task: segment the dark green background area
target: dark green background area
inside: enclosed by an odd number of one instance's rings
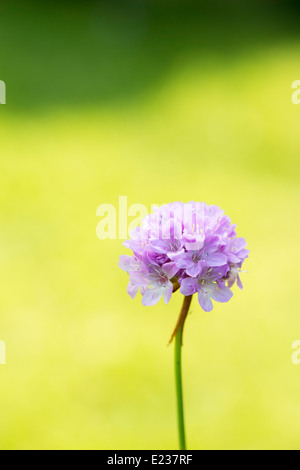
[[[164,83],[175,64],[184,57],[194,60],[204,71],[215,67],[216,63],[226,66],[245,57],[253,50],[263,51],[271,45],[275,47],[285,41],[291,41],[299,37],[299,3],[290,1],[217,1],[203,2],[199,1],[157,0],[64,1],[56,2],[19,1],[1,1],[0,12],[0,64],[1,78],[9,84],[8,97],[11,109],[43,109],[55,106],[109,104],[138,98]]]

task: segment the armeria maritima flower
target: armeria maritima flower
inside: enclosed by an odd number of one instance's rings
[[[141,226],[136,227],[130,234],[131,238],[123,244],[134,252],[132,256],[125,255],[121,256],[119,266],[129,274],[128,294],[134,299],[139,289],[143,297],[142,304],[148,306],[156,304],[162,296],[166,304],[168,303],[174,291],[180,287],[180,291],[185,297],[197,293],[200,305],[206,311],[211,311],[213,307],[212,300],[219,302],[227,302],[232,296],[231,288],[236,281],[238,286],[242,288],[239,272],[244,261],[248,256],[245,239],[237,237],[235,229],[237,225],[232,225],[230,219],[219,207],[198,202],[191,202],[186,204],[175,202],[156,208],[154,212],[143,219]]]

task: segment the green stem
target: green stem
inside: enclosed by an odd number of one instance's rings
[[[179,442],[180,450],[186,450],[185,432],[184,419],[183,398],[182,383],[181,358],[182,324],[177,331],[175,338],[175,377],[176,385],[177,407],[178,430],[179,434]]]
[[[180,450],[186,450],[185,428],[184,423],[183,391],[182,384],[182,370],[181,363],[182,341],[184,323],[190,307],[192,296],[185,296],[181,312],[175,330],[173,334],[175,337],[175,380],[176,386],[177,408],[178,428],[179,436],[179,440]]]

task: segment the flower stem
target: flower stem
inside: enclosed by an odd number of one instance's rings
[[[182,340],[184,324],[186,317],[188,313],[192,298],[191,294],[190,296],[185,297],[179,318],[173,334],[171,339],[175,336],[175,380],[176,386],[177,408],[178,428],[179,436],[179,440],[180,450],[186,450],[185,430],[184,421],[183,395],[182,380],[181,356],[182,348]]]

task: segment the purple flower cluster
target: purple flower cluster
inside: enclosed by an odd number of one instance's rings
[[[213,307],[212,299],[218,302],[227,302],[232,296],[231,288],[236,281],[238,286],[242,288],[239,272],[244,261],[248,256],[249,250],[245,249],[246,243],[244,239],[236,236],[236,225],[232,225],[230,219],[219,207],[198,202],[192,202],[185,204],[176,202],[159,207],[143,219],[142,223],[131,232],[131,239],[124,242],[124,246],[133,250],[133,256],[121,255],[119,266],[129,274],[130,280],[127,291],[133,299],[139,290],[143,296],[142,301],[143,305],[150,306],[156,304],[162,296],[167,305],[175,289],[180,286],[180,292],[186,296],[197,293],[200,305],[206,311],[211,311]]]

